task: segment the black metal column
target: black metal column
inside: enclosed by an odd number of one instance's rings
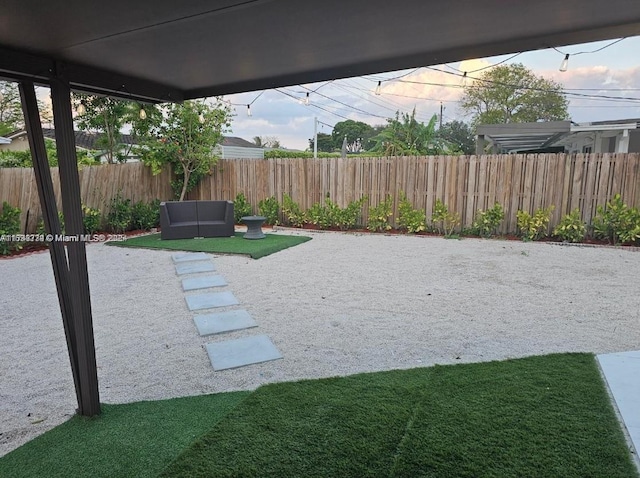
[[[66,283],[71,301],[72,320],[77,358],[77,368],[79,395],[78,413],[85,416],[93,416],[100,413],[100,406],[89,286],[85,242],[79,240],[66,242],[68,266],[68,279]],[[68,83],[59,75],[50,80],[56,140],[56,147],[58,155],[62,202],[65,221],[65,235],[79,237],[83,234],[83,226],[80,191],[71,102],[71,93]]]
[[[61,229],[53,186],[38,109],[34,86],[32,82],[23,81],[19,85],[22,107],[25,119],[26,130],[33,159],[34,171],[46,232],[55,236],[61,234]],[[78,379],[78,360],[75,342],[75,334],[72,316],[70,292],[68,285],[68,276],[69,272],[65,249],[62,241],[50,241],[49,246],[51,259],[65,333],[78,404],[80,405],[80,387]]]

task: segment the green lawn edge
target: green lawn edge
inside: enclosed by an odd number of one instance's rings
[[[423,368],[263,386],[198,440],[164,471],[162,477],[379,477],[424,477],[453,478],[492,477],[581,478],[585,477],[630,478],[638,475],[594,357],[589,354],[558,354],[507,361]]]
[[[191,239],[161,240],[159,233],[134,237],[121,241],[110,241],[105,244],[112,246],[182,251],[246,255],[258,259],[266,256],[311,240],[309,236],[296,236],[273,234],[265,234],[265,239],[251,240],[243,239],[244,233],[236,232],[233,237]]]
[[[156,401],[146,401],[127,404],[103,404],[101,416],[93,418],[74,416],[69,420],[0,458],[0,477],[22,478],[45,477],[89,477],[93,478],[110,477],[157,477],[162,470],[195,440],[208,431],[231,410],[249,396],[251,392],[231,392],[219,394],[195,396]]]

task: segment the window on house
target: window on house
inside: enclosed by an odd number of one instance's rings
[[[586,154],[591,153],[592,151],[592,146],[583,146],[583,148],[582,152]]]

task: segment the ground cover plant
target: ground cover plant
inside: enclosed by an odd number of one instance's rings
[[[265,385],[250,394],[223,394],[105,407],[105,414],[96,420],[75,418],[0,459],[0,476],[61,476],[266,477],[449,477],[453,478],[490,477],[582,478],[587,477],[627,478],[638,477],[593,355],[587,354],[558,354],[507,361],[410,369]]]
[[[247,255],[255,259],[269,255],[287,248],[295,246],[310,240],[310,237],[302,236],[294,236],[271,234],[266,234],[264,239],[256,240],[247,240],[243,238],[244,233],[235,233],[234,237],[225,237],[169,240],[161,240],[161,234],[152,234],[134,237],[121,241],[108,242],[108,245],[123,247],[145,248],[199,252]]]

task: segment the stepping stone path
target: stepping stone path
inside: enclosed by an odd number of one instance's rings
[[[206,312],[211,309],[239,306],[238,301],[231,291],[211,292],[207,289],[224,287],[228,285],[223,276],[217,274],[203,275],[203,273],[212,273],[216,270],[210,256],[204,253],[179,253],[172,256],[178,276],[189,276],[182,279],[183,292],[194,292],[184,295],[188,310]],[[206,349],[213,367],[215,371],[229,369],[284,358],[267,335],[246,336],[239,339],[208,343]],[[199,334],[205,336],[258,327],[257,323],[245,309],[234,309],[213,313],[194,314],[194,321]]]

